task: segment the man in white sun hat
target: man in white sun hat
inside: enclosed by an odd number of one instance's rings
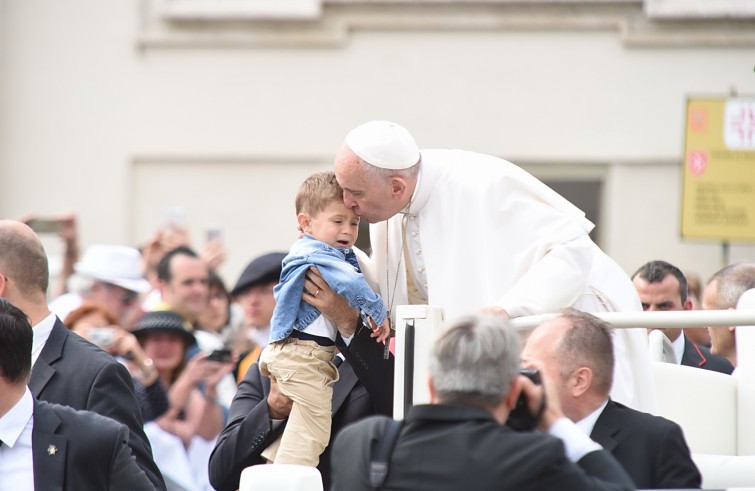
[[[69,279],[70,292],[55,299],[50,303],[50,310],[63,320],[68,314],[80,306],[84,300],[96,301],[105,305],[118,317],[122,327],[129,329],[134,325],[141,313],[138,298],[139,294],[150,290],[150,284],[141,274],[140,254],[137,249],[119,245],[92,245],[86,249],[82,259],[74,265],[75,274]]]
[[[433,304],[444,308],[447,319],[481,310],[509,318],[553,312],[569,307],[588,312],[641,310],[639,298],[627,274],[592,242],[588,234],[595,226],[586,219],[583,212],[528,173],[510,162],[491,156],[460,150],[420,150],[409,132],[398,124],[387,121],[370,121],[351,130],[335,159],[335,174],[344,191],[344,203],[369,222],[372,256],[365,275],[371,270],[390,313],[395,314],[395,307],[404,304]],[[643,329],[618,330],[615,337],[616,365],[612,398],[639,410],[654,411],[656,403],[648,362],[647,336]]]

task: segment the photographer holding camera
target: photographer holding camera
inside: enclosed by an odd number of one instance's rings
[[[547,377],[543,377],[543,386],[537,386],[529,378],[519,374],[519,337],[503,318],[476,315],[460,318],[436,340],[431,356],[429,385],[432,404],[411,407],[395,441],[391,442],[385,428],[394,430],[398,427],[385,417],[374,417],[363,420],[343,430],[335,440],[332,457],[333,490],[412,490],[416,489],[451,490],[513,490],[556,489],[567,491],[635,489],[631,479],[613,457],[583,433],[561,413],[557,397]],[[536,424],[540,432],[516,431],[504,424],[522,394],[530,413],[540,416]],[[370,479],[381,472],[384,481]],[[384,450],[392,445],[392,452]]]

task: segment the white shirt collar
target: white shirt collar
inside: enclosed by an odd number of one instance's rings
[[[600,416],[607,405],[609,399],[605,399],[607,400],[594,411],[584,418],[576,423],[577,427],[581,430],[588,436],[591,434],[599,416]]]
[[[56,320],[55,314],[51,313],[49,315],[33,327],[32,363],[32,367],[35,364],[44,346],[48,339],[55,324]]]
[[[677,364],[681,364],[682,358],[685,348],[685,337],[683,331],[677,338],[677,339],[672,342],[672,346],[676,357]]]
[[[0,417],[0,440],[9,447],[13,448],[21,434],[26,427],[33,414],[33,397],[28,387],[26,387],[24,394],[19,400],[4,416]]]
[[[421,187],[422,181],[423,169],[421,166],[417,176],[415,188],[411,199],[407,206],[399,213],[406,215],[416,215],[425,205],[429,197],[429,192],[425,192]]]

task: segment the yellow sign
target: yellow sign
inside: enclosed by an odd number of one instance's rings
[[[683,177],[681,234],[683,238],[698,239],[717,239],[723,241],[755,241],[755,98],[712,99],[688,99],[687,104],[686,132]]]

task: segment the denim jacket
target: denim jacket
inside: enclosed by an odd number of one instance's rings
[[[304,288],[305,275],[310,266],[316,266],[330,287],[337,293],[347,299],[351,306],[360,309],[361,315],[370,317],[379,327],[386,319],[386,310],[381,297],[370,288],[359,269],[353,251],[349,249],[338,249],[305,235],[293,245],[289,253],[284,259],[280,282],[274,289],[276,304],[271,322],[270,342],[275,342],[287,338],[294,329],[302,331],[322,313],[301,299]]]

